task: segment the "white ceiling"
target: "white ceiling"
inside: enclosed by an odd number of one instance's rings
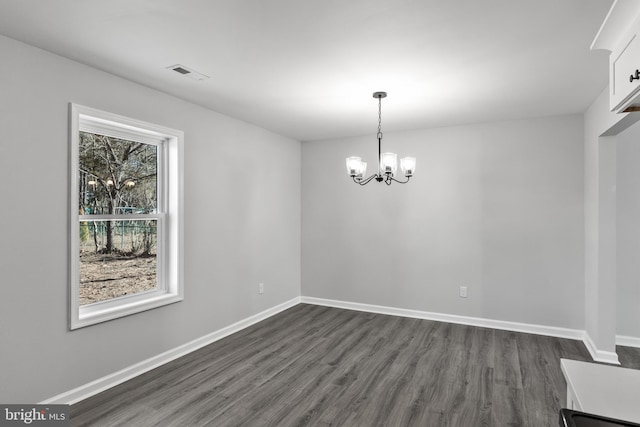
[[[613,0],[162,0],[0,0],[0,34],[2,34],[302,141],[375,133],[377,124],[377,102],[371,96],[374,91],[385,90],[390,94],[383,102],[383,131],[387,131],[583,112],[607,84],[607,53],[588,49]],[[179,63],[211,77],[204,81],[194,81],[166,68]]]

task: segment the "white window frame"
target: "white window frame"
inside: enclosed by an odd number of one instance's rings
[[[183,196],[183,148],[184,132],[102,111],[70,102],[70,245],[69,326],[72,330],[137,313],[177,302],[183,300],[183,222],[182,218]],[[134,220],[137,219],[157,219],[157,250],[158,280],[156,289],[81,306],[79,302],[79,267],[80,229],[79,225],[81,220]],[[156,214],[80,215],[78,211],[79,187],[79,135],[81,131],[95,133],[112,137],[155,145],[158,147],[158,207]]]

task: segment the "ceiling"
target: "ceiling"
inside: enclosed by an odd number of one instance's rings
[[[202,0],[0,0],[0,33],[7,36],[302,141],[376,133],[378,105],[371,93],[384,90],[390,94],[383,102],[383,131],[392,131],[583,112],[607,84],[607,52],[588,50],[613,0]],[[197,82],[167,68],[178,63],[211,77]]]

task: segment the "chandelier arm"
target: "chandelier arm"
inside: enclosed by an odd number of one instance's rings
[[[390,179],[396,182],[401,184],[405,184],[409,182],[410,178],[411,177],[405,177],[408,178],[404,181],[400,181],[392,177],[390,177]]]
[[[379,175],[376,174],[374,174],[368,177],[369,178],[357,180],[356,177],[353,177],[353,181],[358,184],[362,186],[367,184]]]

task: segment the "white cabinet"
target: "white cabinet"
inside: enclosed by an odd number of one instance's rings
[[[635,31],[624,40],[618,51],[613,51],[610,57],[610,71],[611,75],[610,88],[610,106],[612,111],[621,112],[626,110],[627,108],[640,105],[640,101],[637,97],[640,87],[640,35],[638,31]]]
[[[616,0],[612,6],[595,39],[591,45],[591,49],[604,49],[610,51],[609,63],[610,67],[610,109],[615,112],[640,111],[640,0]]]

